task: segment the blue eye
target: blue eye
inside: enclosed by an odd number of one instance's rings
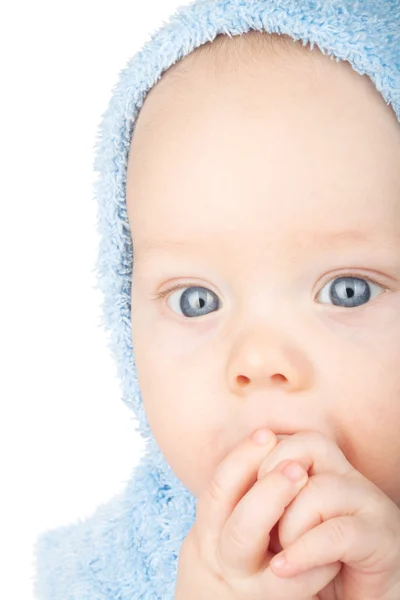
[[[367,278],[361,278],[350,275],[345,275],[334,279],[321,289],[318,295],[322,294],[326,298],[328,298],[328,302],[321,302],[322,304],[329,303],[331,300],[335,306],[339,306],[347,308],[351,308],[359,306],[368,302],[371,298],[371,287],[386,289],[381,286],[376,284]],[[326,295],[321,293],[328,287],[328,292]]]
[[[323,287],[316,297],[322,296],[324,300],[319,300],[320,303],[325,304],[331,303],[335,306],[339,306],[345,308],[353,308],[365,304],[378,294],[379,296],[379,291],[373,295],[371,288],[382,289],[386,291],[386,288],[373,282],[367,277],[357,277],[350,274],[347,274],[340,277],[334,278]],[[166,297],[169,293],[168,304],[173,311],[188,318],[199,317],[219,309],[221,305],[218,296],[213,292],[207,288],[199,286],[190,286],[186,284],[180,284],[174,288],[163,291],[153,299],[160,299]],[[176,297],[174,293],[170,292],[177,292]],[[182,289],[184,293],[180,293]]]
[[[198,317],[218,309],[220,305],[218,298],[212,291],[206,288],[198,286],[192,286],[183,288],[184,292],[180,296],[177,302],[173,302],[173,304],[178,305],[179,309],[185,317]],[[168,300],[174,299],[174,294],[172,294]],[[180,289],[174,291],[180,292]],[[174,306],[170,307],[174,310]],[[213,310],[209,310],[210,306]],[[162,295],[165,295],[165,291]]]

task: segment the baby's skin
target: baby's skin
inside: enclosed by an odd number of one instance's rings
[[[260,435],[260,429],[222,461],[205,492],[197,502],[196,521],[185,540],[180,551],[175,600],[205,600],[209,598],[221,600],[365,600],[398,600],[400,593],[400,509],[383,492],[352,467],[338,447],[327,437],[315,432],[306,432],[289,436],[276,436],[267,430],[261,430],[267,434],[260,445],[254,440]],[[285,550],[276,556],[272,541],[272,530],[278,526],[279,541]],[[277,560],[284,557],[286,561],[281,567]]]
[[[400,414],[400,128],[397,117],[367,76],[356,73],[346,61],[335,62],[320,52],[293,45],[291,52],[254,51],[251,61],[242,40],[229,40],[220,61],[215,54],[191,54],[180,61],[152,88],[143,105],[133,135],[127,171],[127,206],[133,244],[134,270],[132,276],[132,340],[139,383],[148,421],[162,453],[178,478],[198,500],[199,510],[193,529],[182,546],[178,583],[186,593],[181,598],[210,599],[205,590],[189,589],[183,581],[220,582],[220,597],[232,600],[309,600],[314,594],[321,600],[399,600]],[[295,488],[278,470],[283,459],[304,462],[309,472],[305,484]],[[254,431],[264,427],[273,432],[276,444],[270,450],[247,445]],[[283,549],[289,570],[275,568],[270,560]],[[268,549],[266,564],[256,563],[260,548]],[[244,573],[235,579],[233,565],[243,564]],[[244,536],[253,522],[253,537]],[[261,595],[246,596],[250,587]],[[225,463],[229,472],[217,475]]]

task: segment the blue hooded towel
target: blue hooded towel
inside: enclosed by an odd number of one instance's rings
[[[122,493],[98,508],[90,518],[40,534],[35,545],[36,566],[35,593],[39,600],[173,600],[180,548],[196,518],[196,499],[176,477],[165,460],[152,434],[145,414],[138,383],[131,337],[131,306],[130,301],[133,259],[132,241],[125,202],[127,161],[136,118],[147,94],[168,68],[199,46],[213,40],[218,34],[241,35],[252,29],[291,36],[312,48],[316,45],[333,59],[348,61],[357,74],[367,74],[400,120],[400,0],[197,0],[179,9],[128,62],[121,73],[99,127],[94,168],[100,174],[94,186],[98,209],[99,252],[96,268],[99,289],[103,292],[103,328],[110,333],[110,349],[115,358],[121,383],[122,399],[133,411],[139,423],[138,430],[146,443],[146,452]]]

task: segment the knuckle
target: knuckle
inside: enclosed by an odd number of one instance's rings
[[[337,476],[329,473],[321,473],[309,477],[307,485],[308,490],[307,491],[310,495],[314,493],[323,493],[327,490],[332,490],[341,489],[342,482]]]
[[[310,541],[306,536],[302,536],[296,543],[296,554],[301,557],[303,565],[309,565],[313,564],[313,558],[314,554],[310,545]]]
[[[315,450],[319,455],[323,456],[327,454],[332,452],[336,454],[338,451],[338,447],[334,440],[326,434],[316,430],[308,430],[297,433],[293,437],[299,436],[298,437],[299,442],[303,442],[305,445],[305,447],[311,442]]]
[[[220,503],[224,497],[224,491],[218,477],[212,477],[206,489],[206,495],[214,502]]]
[[[322,443],[326,444],[327,440],[329,444],[329,438],[325,435],[315,430],[304,430],[294,434],[290,439],[289,437],[289,442],[294,439],[296,442],[309,444],[310,440],[314,444],[318,445],[318,446]]]
[[[215,504],[222,504],[224,496],[224,492],[219,482],[218,478],[214,477],[208,482],[208,484],[198,499],[196,507],[196,519],[200,519],[200,521],[206,521],[208,512],[213,509]]]
[[[307,484],[307,492],[310,494],[317,493],[321,490],[331,489],[328,487],[332,483],[330,477],[326,478],[326,474],[321,473],[321,474],[316,475],[309,477]]]
[[[348,521],[342,518],[338,518],[330,521],[330,527],[328,527],[327,535],[328,539],[331,544],[340,548],[344,548],[346,540],[348,540],[350,531],[349,533]]]
[[[229,536],[229,542],[232,543],[235,548],[239,551],[244,550],[246,545],[246,536],[243,534],[245,533],[240,527],[240,525],[237,519],[235,519],[231,526]]]

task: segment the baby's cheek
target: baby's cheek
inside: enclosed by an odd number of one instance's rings
[[[375,348],[377,343],[393,344],[393,331],[400,331],[400,294],[399,292],[390,296],[386,295],[376,299],[368,304],[346,312],[339,311],[330,313],[321,320],[326,327],[339,336],[339,339],[348,340],[355,343],[366,344],[372,348]]]
[[[192,435],[192,442],[189,442],[185,472],[189,485],[186,485],[197,498],[201,495],[213,476],[216,468],[224,457],[224,451],[222,447],[219,433],[215,431],[207,431],[199,434],[195,439]]]

